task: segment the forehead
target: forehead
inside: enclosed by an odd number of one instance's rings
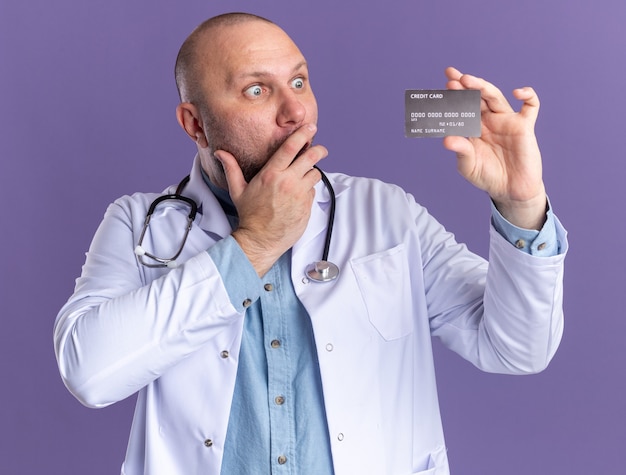
[[[207,78],[230,84],[243,77],[251,75],[266,75],[279,76],[283,74],[293,74],[293,69],[305,64],[304,57],[298,48],[285,32],[276,25],[259,21],[251,21],[238,24],[218,27],[207,39],[202,56]]]

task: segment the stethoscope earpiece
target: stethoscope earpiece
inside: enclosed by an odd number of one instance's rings
[[[135,248],[134,252],[138,258],[139,262],[144,266],[154,268],[167,267],[171,269],[178,267],[179,265],[176,259],[179,257],[183,249],[197,212],[197,204],[191,199],[180,194],[191,177],[187,176],[180,182],[174,194],[167,194],[160,196],[153,201],[148,209],[138,243]],[[147,251],[142,245],[145,236],[149,226],[151,218],[158,205],[163,202],[168,201],[178,201],[186,204],[189,208],[189,213],[187,217],[187,224],[181,244],[176,253],[171,257],[167,258],[159,257]]]

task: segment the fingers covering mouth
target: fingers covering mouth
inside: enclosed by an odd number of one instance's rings
[[[313,142],[309,142],[305,144],[296,155],[295,158],[297,158],[303,154],[307,149],[311,147],[312,143]]]

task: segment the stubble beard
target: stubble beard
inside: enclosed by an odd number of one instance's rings
[[[242,140],[237,140],[232,132],[230,132],[223,126],[221,121],[207,110],[202,113],[205,128],[205,132],[208,143],[211,156],[221,173],[224,186],[227,183],[222,165],[213,155],[216,150],[223,150],[233,155],[237,161],[242,171],[245,180],[249,183],[260,171],[281,146],[285,142],[286,138],[276,140],[270,143],[262,150],[258,147],[254,149],[252,144],[261,142],[261,140],[254,140],[254,135],[253,131],[247,139],[247,144]],[[233,143],[236,139],[238,143]]]

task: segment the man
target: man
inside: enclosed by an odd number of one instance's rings
[[[322,254],[332,199],[314,166],[328,154],[324,146],[313,145],[318,111],[304,56],[282,29],[265,19],[245,14],[228,14],[207,20],[186,39],[177,58],[176,75],[181,101],[177,109],[178,122],[199,148],[190,179],[181,193],[198,203],[198,214],[174,266],[148,268],[149,255],[170,256],[177,254],[189,209],[177,202],[158,206],[143,238],[144,218],[157,194],[136,194],[111,204],[92,244],[73,296],[60,312],[55,325],[55,348],[63,381],[83,404],[100,408],[139,392],[123,474],[180,474],[370,474],[449,473],[437,399],[430,339],[432,335],[483,370],[514,374],[542,371],[555,353],[562,334],[562,279],[565,232],[549,209],[541,175],[541,158],[533,130],[540,102],[531,87],[513,91],[523,105],[516,114],[497,88],[485,81],[450,68],[446,71],[449,89],[480,89],[482,96],[482,138],[446,137],[444,146],[457,153],[459,173],[490,195],[494,205],[489,264],[462,246],[400,188],[373,180],[328,174],[336,199],[336,219],[330,252],[341,271],[335,280],[319,285],[305,276],[307,266]],[[132,251],[140,240],[139,259]]]

